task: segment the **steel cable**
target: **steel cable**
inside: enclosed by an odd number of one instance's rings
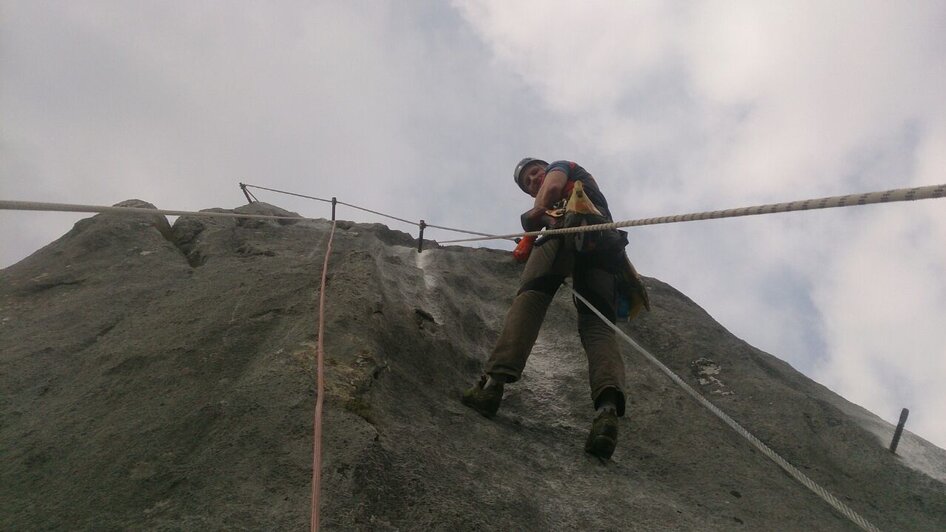
[[[256,185],[248,184],[244,184],[247,188],[251,187],[263,190],[294,196],[325,202],[332,203],[332,200],[290,192],[269,188]]]
[[[0,200],[0,210],[38,211],[53,212],[105,213],[110,214],[149,215],[187,216],[206,217],[235,218],[276,220],[309,221],[327,221],[323,219],[289,216],[229,213],[220,212],[172,210],[131,207],[100,206],[92,205],[4,200]]]
[[[409,224],[420,227],[419,223],[365,208],[355,205],[340,201],[336,199],[335,203],[381,216]],[[433,224],[425,223],[425,227],[435,228],[447,231],[486,237],[492,237],[493,235],[486,233],[442,226]],[[273,192],[322,201],[331,203],[331,200],[269,188],[249,184],[245,184],[246,187],[252,187]]]
[[[341,201],[337,201],[337,204],[344,205],[355,209],[374,214],[391,219],[399,221],[419,227],[420,225],[419,223],[390,215],[358,206],[347,203]]]
[[[476,235],[487,237],[493,237],[494,235],[487,233],[478,232],[474,231],[459,229],[447,227],[431,224],[427,223],[426,227],[434,228],[449,231],[467,234]]]

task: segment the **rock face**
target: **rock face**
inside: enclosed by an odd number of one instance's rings
[[[277,223],[257,220],[181,217],[169,229],[163,217],[100,215],[81,221],[65,236],[0,274],[0,529],[304,529],[309,521],[318,287],[330,222]],[[851,524],[693,401],[629,347],[624,346],[630,401],[614,458],[605,464],[582,452],[592,414],[585,361],[577,335],[575,310],[565,289],[555,299],[521,382],[508,386],[501,413],[490,421],[461,406],[458,394],[479,375],[516,288],[519,268],[504,251],[427,245],[420,255],[411,236],[381,226],[338,222],[327,290],[322,526],[334,530],[667,530],[854,530]],[[946,479],[912,470],[875,433],[885,423],[730,334],[687,297],[655,279],[646,278],[653,307],[626,330],[683,378],[775,450],[882,530],[946,530]],[[944,464],[946,453],[907,433],[904,441]],[[235,212],[292,214],[263,203]]]

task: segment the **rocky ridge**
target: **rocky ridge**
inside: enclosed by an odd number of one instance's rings
[[[309,518],[318,282],[330,223],[182,217],[171,226],[163,216],[98,215],[81,221],[66,235],[0,274],[0,522],[1,529],[147,528],[152,529],[304,529]],[[622,348],[628,370],[628,411],[613,460],[603,463],[581,452],[592,413],[572,302],[564,289],[555,299],[522,381],[509,387],[500,415],[488,421],[459,404],[459,392],[477,377],[515,292],[519,268],[504,251],[426,245],[419,255],[412,236],[378,225],[339,222],[330,264],[326,329],[326,378],[322,523],[327,530],[589,530],[852,530],[856,528],[684,394],[628,347]],[[930,461],[923,473],[885,450],[892,428],[872,414],[844,400],[782,362],[734,337],[687,297],[657,279],[645,278],[654,308],[625,329],[679,375],[801,470],[883,530],[941,530],[946,528],[946,452],[908,433],[902,447]],[[271,205],[254,204],[232,212],[292,214]],[[148,206],[134,199],[121,205]]]

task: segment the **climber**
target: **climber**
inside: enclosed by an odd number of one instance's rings
[[[519,289],[507,314],[501,334],[484,368],[484,374],[474,386],[463,393],[462,402],[486,417],[493,417],[499,409],[505,384],[517,381],[520,377],[553,297],[566,277],[572,277],[574,289],[611,321],[617,321],[617,294],[624,294],[630,301],[630,318],[649,305],[643,284],[625,255],[626,233],[614,229],[545,237],[523,237],[513,254],[517,261],[526,262]],[[607,202],[591,174],[573,161],[557,161],[550,164],[538,159],[524,158],[514,169],[514,181],[526,193],[535,198],[534,207],[521,215],[521,224],[526,231],[610,222],[612,218]],[[619,417],[625,414],[625,370],[613,330],[576,298],[579,335],[588,359],[591,396],[596,413],[585,446],[586,452],[605,459],[610,458],[616,444]]]

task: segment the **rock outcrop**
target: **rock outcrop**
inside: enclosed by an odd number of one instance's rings
[[[304,529],[309,523],[318,288],[330,221],[275,222],[243,219],[180,217],[170,228],[163,217],[101,215],[82,220],[65,236],[0,274],[0,529]],[[614,458],[605,464],[583,453],[584,438],[592,417],[586,365],[576,330],[574,308],[565,290],[556,297],[522,381],[508,387],[500,415],[488,421],[458,403],[460,391],[474,381],[497,336],[521,268],[501,251],[426,245],[419,255],[412,236],[380,226],[339,221],[330,266],[327,300],[322,524],[329,530],[739,530],[851,530],[855,527],[689,398],[630,348],[624,348],[630,402]],[[946,528],[946,479],[911,469],[875,434],[887,424],[729,333],[691,300],[659,280],[646,278],[653,307],[626,330],[697,389],[800,469],[883,530],[941,530]],[[906,442],[946,464],[945,452],[907,433]],[[292,214],[272,206],[255,204],[233,212]]]

